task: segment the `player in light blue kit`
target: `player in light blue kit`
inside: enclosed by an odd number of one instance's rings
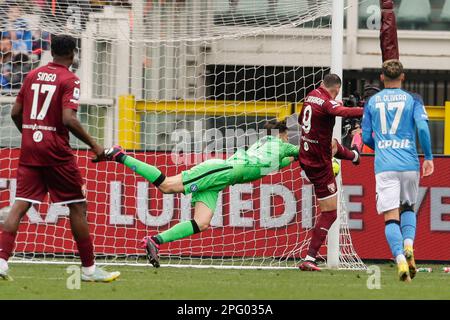
[[[401,89],[405,77],[401,62],[397,60],[388,60],[383,63],[382,69],[381,80],[384,84],[385,89],[371,97],[366,103],[362,125],[364,143],[375,150],[375,166],[377,201],[377,211],[384,214],[386,239],[397,262],[399,278],[403,281],[410,281],[416,275],[416,269],[413,252],[413,242],[415,237],[416,223],[416,215],[413,209],[418,197],[420,173],[420,166],[416,146],[416,127],[418,131],[419,140],[425,155],[425,160],[423,164],[423,177],[433,174],[434,168],[427,114],[421,97]]]

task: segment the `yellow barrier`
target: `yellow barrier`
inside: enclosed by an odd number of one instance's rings
[[[118,127],[118,136],[119,144],[126,149],[140,149],[140,118],[136,112],[136,108],[134,96],[128,95],[124,96],[119,96],[119,105],[118,116],[119,120]]]
[[[242,101],[215,101],[211,100],[199,101],[186,101],[182,100],[176,101],[157,101],[135,100],[134,96],[128,95],[119,97],[119,143],[126,149],[136,149],[140,148],[140,121],[142,112],[152,112],[158,114],[174,113],[192,115],[227,116],[254,116],[261,115],[283,119],[291,114],[291,103],[280,102]]]
[[[450,101],[445,102],[444,122],[444,154],[446,155],[450,155]]]
[[[278,119],[283,119],[291,114],[292,104],[284,102],[239,101],[216,101],[212,100],[198,101],[157,101],[135,100],[134,96],[131,95],[119,96],[119,143],[126,149],[140,149],[140,124],[142,112],[167,113],[177,113],[190,115],[231,116],[255,116],[259,115],[272,116]],[[450,100],[443,106],[427,106],[426,108],[431,121],[444,121],[445,125],[444,134],[444,155],[450,155]],[[295,113],[300,113],[303,103],[295,103],[294,107]]]

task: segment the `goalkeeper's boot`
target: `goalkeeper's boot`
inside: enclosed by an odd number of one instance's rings
[[[95,267],[95,272],[91,275],[87,275],[84,273],[82,273],[81,278],[82,281],[91,282],[111,282],[115,280],[120,276],[120,272],[117,271],[113,272],[108,272],[101,268],[97,267]]]
[[[316,262],[308,260],[303,262],[299,265],[299,269],[303,271],[321,271],[321,268],[318,267]]]
[[[406,261],[402,261],[397,264],[398,268],[398,273],[399,279],[400,281],[409,282],[411,281],[411,278],[409,274],[409,267],[407,262]]]
[[[412,280],[415,276],[417,272],[416,264],[415,262],[414,255],[414,251],[412,246],[405,246],[404,249],[404,254],[406,258],[409,267],[409,271],[410,277]]]
[[[114,145],[114,146],[108,149],[105,149],[104,153],[105,155],[105,159],[109,161],[113,161],[120,162],[120,157],[121,159],[124,154],[125,156],[125,152],[122,147],[118,145]]]
[[[360,164],[361,158],[360,152],[356,145],[353,145],[351,148],[351,149],[355,154],[356,157],[357,155],[357,159],[352,161],[353,165],[357,166],[358,165]]]
[[[155,242],[152,238],[153,237],[145,237],[142,241],[144,247],[145,247],[147,254],[148,259],[151,264],[156,268],[160,267],[159,254],[159,244]]]

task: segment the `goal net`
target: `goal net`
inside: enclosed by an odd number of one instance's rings
[[[78,114],[85,128],[104,146],[120,144],[132,155],[157,167],[168,176],[175,175],[207,159],[228,157],[239,148],[246,148],[265,134],[263,126],[267,120],[288,118],[291,143],[299,144],[297,117],[306,93],[318,86],[330,67],[331,20],[332,0],[137,0],[130,1],[47,1],[24,5],[24,1],[2,3],[2,69],[0,107],[0,219],[4,218],[15,196],[20,137],[9,116],[14,99],[27,72],[51,60],[49,48],[51,34],[68,33],[77,38],[79,48],[73,70],[81,79],[81,103]],[[302,175],[297,162],[256,182],[230,186],[220,194],[216,210],[209,229],[191,237],[163,245],[160,251],[163,265],[179,266],[262,267],[296,267],[307,251],[312,228],[319,212],[312,187]],[[164,195],[142,178],[120,164],[112,163],[92,164],[86,146],[72,137],[71,142],[86,184],[88,207],[88,219],[93,237],[97,262],[112,263],[146,264],[144,250],[138,245],[141,238],[166,230],[179,222],[194,218],[189,195]],[[68,208],[47,203],[32,207],[20,226],[13,261],[71,262],[77,255],[68,220]],[[349,231],[342,187],[340,187],[339,250],[339,269],[361,269],[365,267],[354,250]],[[320,251],[320,256],[326,264],[327,248],[326,242]]]

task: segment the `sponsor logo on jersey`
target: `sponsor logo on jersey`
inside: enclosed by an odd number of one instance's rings
[[[304,136],[303,136],[300,138],[304,141],[309,142],[307,143],[317,144],[320,142],[317,140],[310,139]]]
[[[198,189],[198,185],[196,184],[192,184],[190,187],[190,191],[192,192],[196,192]]]
[[[307,142],[304,142],[303,146],[305,151],[308,151],[309,150],[309,146]]]
[[[401,140],[384,140],[378,141],[378,148],[381,149],[406,149],[411,147],[411,141],[408,139],[403,139]]]
[[[43,133],[40,131],[35,131],[33,134],[33,140],[37,143],[41,142],[43,138]]]
[[[47,126],[37,125],[38,124],[28,125],[25,124],[21,126],[23,127],[21,128],[26,129],[37,130],[50,131],[56,131],[56,127]]]
[[[77,104],[79,103],[80,95],[80,89],[78,88],[74,88],[73,94],[73,98],[69,100],[71,101],[70,102]]]
[[[336,187],[335,183],[334,183],[327,185],[328,190],[332,193],[335,193],[336,191]]]
[[[78,88],[74,88],[73,94],[73,98],[77,100],[79,100],[80,96],[80,89]]]

